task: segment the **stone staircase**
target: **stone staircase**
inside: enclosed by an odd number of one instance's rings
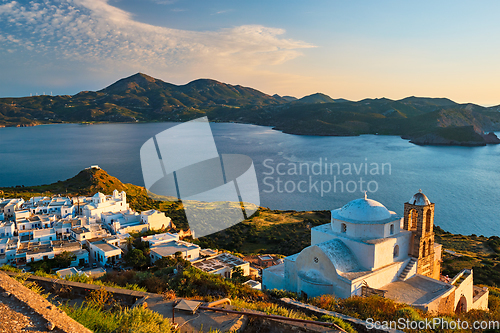
[[[399,280],[403,281],[406,280],[408,274],[417,262],[417,259],[413,257],[412,257],[410,261],[406,266],[401,274],[400,273]]]

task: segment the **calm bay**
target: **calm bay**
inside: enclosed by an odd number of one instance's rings
[[[366,189],[368,197],[380,202],[390,209],[402,215],[403,206],[420,188],[435,205],[435,223],[448,231],[455,233],[485,235],[500,235],[500,166],[500,144],[481,147],[458,147],[416,146],[396,136],[322,137],[288,135],[267,127],[243,124],[210,123],[219,154],[243,154],[252,157],[256,170],[261,196],[261,205],[272,209],[295,210],[326,210],[338,208],[351,200],[362,197]],[[178,123],[138,123],[134,124],[105,124],[93,125],[65,124],[18,128],[0,128],[0,186],[33,185],[46,184],[69,178],[90,165],[97,165],[124,182],[144,186],[140,164],[139,149],[150,137]]]

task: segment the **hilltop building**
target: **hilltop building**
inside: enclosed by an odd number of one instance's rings
[[[285,258],[284,263],[267,268],[263,272],[263,288],[272,289],[283,289],[303,294],[308,297],[330,294],[338,297],[345,298],[355,295],[363,296],[376,294],[429,311],[440,312],[461,312],[473,309],[488,309],[488,289],[473,286],[473,270],[465,270],[449,281],[440,281],[441,259],[441,245],[434,242],[434,206],[420,190],[404,206],[404,218],[400,217],[380,203],[366,197],[352,201],[341,208],[331,211],[331,223],[311,228],[311,245],[300,252]]]
[[[154,230],[169,229],[173,227],[173,224],[170,218],[165,215],[165,213],[153,210],[144,211],[140,214],[130,209],[116,212],[110,211],[101,213],[101,223],[113,234],[138,233],[150,230]]]
[[[101,214],[105,212],[117,212],[124,211],[129,209],[129,205],[126,201],[126,193],[123,191],[119,193],[115,188],[112,195],[105,195],[99,192],[95,194],[92,198],[90,202],[86,203],[81,210],[81,215],[88,218],[94,218],[100,222],[101,218]]]

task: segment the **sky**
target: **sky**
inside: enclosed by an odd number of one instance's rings
[[[337,98],[360,100],[365,98],[446,97],[460,103],[473,103],[487,106],[500,104],[499,84],[500,26],[500,1],[423,1],[251,0],[60,0],[22,1],[0,0],[0,97],[16,97],[40,94],[75,94],[83,90],[99,90],[122,78],[141,72],[170,83],[184,84],[199,78],[210,78],[223,82],[251,87],[268,94],[290,95],[298,98],[318,92]]]

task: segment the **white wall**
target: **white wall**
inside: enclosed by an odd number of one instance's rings
[[[385,266],[397,261],[405,260],[410,257],[408,256],[410,242],[411,232],[404,232],[391,237],[386,238],[379,243],[375,244],[375,248],[374,259],[375,259],[374,268],[375,269]],[[398,257],[394,258],[394,249],[396,245],[399,246],[399,253]]]
[[[45,229],[33,230],[33,241],[38,242],[36,241],[42,242],[46,242],[54,240],[57,240],[57,235],[54,229],[50,228],[51,229]]]
[[[272,266],[263,270],[262,273],[262,285],[263,289],[267,289],[290,290],[285,287],[284,282],[284,275],[283,277],[284,269],[284,263],[278,265]]]
[[[291,291],[296,292],[297,288],[297,272],[296,259],[299,254],[297,254],[284,258],[284,263],[279,265],[284,265],[284,289]]]
[[[168,217],[166,217],[165,213],[157,211],[147,211],[142,213],[141,214],[141,220],[145,223],[149,225],[150,230],[158,230],[162,228],[169,228],[171,224],[171,219]]]
[[[72,261],[70,267],[76,267],[80,265],[80,259],[84,259],[85,263],[89,263],[89,252],[87,251],[78,251],[78,253],[72,253],[76,255],[76,259]]]
[[[4,237],[9,238],[13,236],[15,228],[13,223],[6,223],[5,225],[1,226],[0,227],[0,238]]]
[[[368,275],[366,275],[352,281],[351,294],[354,295],[361,295],[361,286],[365,280],[369,287],[378,289],[382,288],[388,284],[392,282],[396,281],[406,265],[410,260],[409,258],[408,260],[402,261],[378,270]]]
[[[373,242],[354,239],[347,237],[349,234],[339,234],[331,231],[330,224],[326,224],[318,227],[311,228],[311,244],[317,244],[334,239],[338,239],[345,243],[348,248],[352,251],[360,265],[367,270],[374,270],[397,261],[405,260],[408,256],[410,243],[411,232],[405,231],[397,233],[393,236],[385,238],[381,238],[380,241]],[[399,256],[393,259],[393,252],[395,244],[399,246]],[[390,223],[386,226],[383,226],[382,231],[389,227]],[[398,219],[394,224],[400,223]],[[358,227],[359,225],[354,226]]]
[[[472,310],[473,300],[473,274],[472,270],[464,270],[456,276],[465,275],[468,271],[470,273],[461,283],[455,290],[455,296],[454,309],[456,309],[457,305],[460,300],[461,296],[465,297],[467,305],[466,311]]]
[[[98,262],[103,265],[107,263],[111,258],[111,257],[115,257],[116,259],[114,260],[121,258],[121,253],[123,252],[119,248],[114,250],[105,252],[96,246],[90,244],[91,253],[91,257],[95,260],[94,261]]]
[[[34,262],[42,260],[44,260],[44,256],[47,256],[47,259],[53,259],[55,256],[55,252],[53,251],[49,252],[45,252],[32,254],[26,254],[26,262],[28,263],[32,262],[32,257]]]

